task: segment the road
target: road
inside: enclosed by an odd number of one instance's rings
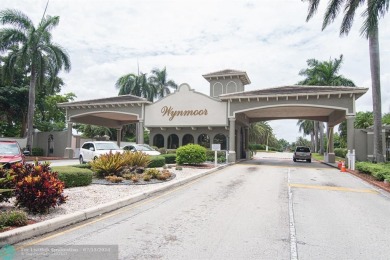
[[[291,154],[257,154],[256,159],[231,166],[186,185],[133,205],[89,221],[40,237],[15,245],[18,250],[16,259],[38,259],[25,253],[44,248],[70,246],[108,245],[118,246],[119,254],[105,255],[90,251],[86,259],[258,259],[389,259],[390,251],[390,226],[388,222],[390,214],[390,198],[388,193],[381,192],[350,175],[316,162],[310,163],[292,163]]]

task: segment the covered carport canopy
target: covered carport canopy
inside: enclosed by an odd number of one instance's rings
[[[120,142],[120,133],[122,126],[133,123],[137,123],[137,143],[143,143],[143,128],[145,113],[145,105],[152,103],[144,98],[131,95],[122,95],[120,96],[90,100],[62,103],[57,105],[66,109],[66,119],[68,123],[68,147],[71,147],[72,124],[77,123],[95,125],[118,129],[118,145]]]
[[[313,120],[327,122],[329,126],[334,126],[342,122],[348,115],[355,116],[355,101],[367,92],[368,88],[329,86],[302,86],[295,85],[291,86],[286,86],[221,95],[219,99],[229,101],[230,105],[229,117],[238,114],[244,114],[249,120],[249,122],[264,121],[282,119],[300,119]]]
[[[327,153],[331,158],[329,162],[334,161],[333,144],[333,130],[334,126],[347,119],[348,143],[348,149],[354,149],[353,137],[354,121],[356,112],[355,107],[355,101],[367,92],[368,88],[331,86],[306,86],[292,85],[272,88],[226,94],[219,96],[221,100],[228,102],[228,116],[230,124],[230,141],[229,145],[232,149],[235,148],[235,132],[234,128],[236,119],[245,125],[253,122],[283,119],[298,119],[322,121],[327,123],[328,129],[328,141]],[[246,138],[245,143],[249,142]]]

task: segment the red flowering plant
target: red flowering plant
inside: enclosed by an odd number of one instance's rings
[[[14,177],[15,188],[16,206],[27,208],[29,212],[35,213],[48,213],[50,208],[55,208],[66,201],[67,197],[63,195],[64,183],[58,179],[58,172],[52,172],[48,163],[42,163],[35,162],[35,164],[16,164],[9,170]]]

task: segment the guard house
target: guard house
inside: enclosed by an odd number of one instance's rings
[[[181,84],[175,92],[153,103],[139,97],[128,95],[92,100],[73,102],[58,104],[66,109],[68,125],[68,150],[73,148],[71,144],[71,130],[72,123],[85,123],[117,128],[119,138],[121,126],[131,123],[137,123],[137,143],[143,143],[143,128],[150,129],[150,145],[172,149],[191,143],[199,144],[208,148],[213,144],[221,144],[221,149],[229,151],[229,163],[249,156],[248,148],[249,126],[251,122],[284,119],[298,119],[317,120],[327,123],[329,145],[327,149],[328,161],[334,160],[333,145],[333,127],[347,119],[348,135],[348,149],[354,149],[355,145],[354,133],[355,101],[366,92],[368,88],[321,86],[286,86],[262,89],[250,91],[245,91],[245,86],[251,83],[246,72],[229,69],[203,75],[210,85],[209,95],[197,92],[187,84]]]

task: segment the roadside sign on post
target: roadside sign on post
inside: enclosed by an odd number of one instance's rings
[[[215,151],[215,159],[214,157],[215,161],[215,166],[217,166],[217,152],[221,150],[221,144],[212,144],[212,150]]]

